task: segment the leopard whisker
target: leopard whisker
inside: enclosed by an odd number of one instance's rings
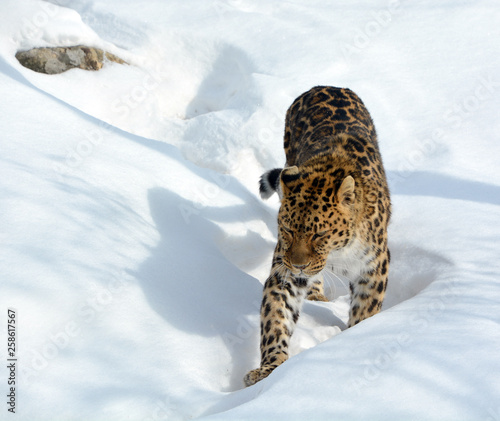
[[[331,279],[330,274],[325,271],[323,271],[323,288],[325,292],[325,296],[333,297],[334,296],[335,288],[335,283],[333,279]]]
[[[325,268],[324,274],[330,278],[330,279],[333,283],[335,285],[337,279],[339,281],[341,285],[349,291],[349,285],[346,285],[345,279],[342,278],[329,269],[327,268]]]

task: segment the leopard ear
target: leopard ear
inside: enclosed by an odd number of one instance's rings
[[[297,166],[293,166],[289,167],[285,167],[282,171],[280,175],[280,179],[282,187],[287,185],[292,182],[298,179],[300,176],[299,170]]]
[[[343,181],[337,193],[337,201],[344,206],[349,206],[354,203],[355,195],[354,190],[355,186],[355,182],[352,176],[347,176]]]

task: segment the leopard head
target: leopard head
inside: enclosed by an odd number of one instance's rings
[[[343,170],[327,170],[315,167],[309,168],[300,168],[293,166],[284,169],[280,176],[281,204],[278,216],[278,237],[281,250],[283,264],[295,275],[309,277],[316,275],[324,268],[328,256],[331,251],[346,246],[352,236],[355,204],[356,199],[354,178],[350,175],[346,175]]]

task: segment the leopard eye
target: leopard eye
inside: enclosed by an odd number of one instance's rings
[[[323,231],[319,232],[318,232],[313,235],[312,240],[313,241],[317,240],[318,239],[323,238],[328,232],[328,230]]]
[[[293,236],[293,231],[290,229],[284,226],[282,226],[282,229],[287,233],[292,236]]]

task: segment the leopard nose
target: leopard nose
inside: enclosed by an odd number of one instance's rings
[[[306,268],[310,265],[310,262],[306,264],[299,264],[301,265],[293,264],[293,267],[297,269],[302,270]]]

